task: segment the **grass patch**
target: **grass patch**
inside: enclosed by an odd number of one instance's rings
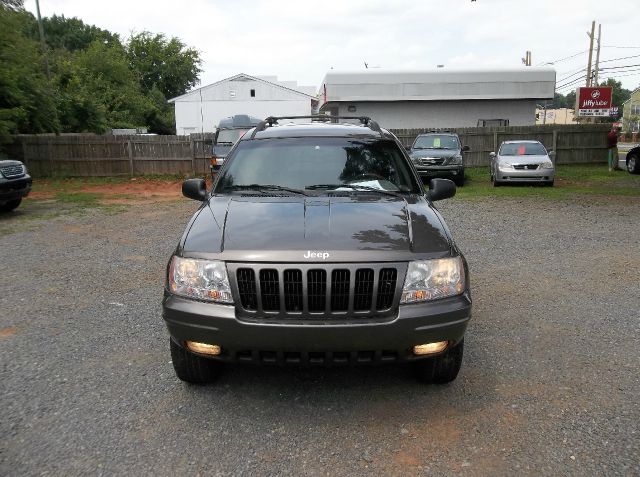
[[[489,167],[467,168],[465,186],[457,189],[457,197],[468,199],[487,197],[532,197],[544,199],[566,199],[587,196],[609,197],[614,196],[640,196],[640,175],[632,175],[624,171],[615,171],[609,172],[606,165],[559,165],[556,169],[555,185],[551,188],[535,184],[515,184],[493,187],[490,181]]]
[[[99,205],[98,202],[103,196],[103,194],[88,192],[72,192],[60,191],[55,196],[56,201],[63,203],[72,204],[76,206],[83,207],[95,207]]]

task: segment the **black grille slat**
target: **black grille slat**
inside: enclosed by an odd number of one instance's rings
[[[348,311],[349,299],[350,273],[348,269],[336,269],[332,271],[331,286],[331,311]]]
[[[262,269],[259,274],[262,304],[262,309],[266,311],[280,311],[280,305],[279,282],[278,271],[274,269]]]
[[[357,269],[355,276],[354,307],[354,311],[363,311],[371,309],[374,278],[374,271],[371,269]]]
[[[257,310],[257,298],[255,276],[254,269],[242,268],[237,270],[236,274],[241,303],[243,307],[248,310]]]
[[[397,278],[397,270],[393,268],[380,269],[379,276],[378,290],[376,304],[376,310],[382,310],[388,309],[392,306],[395,293]]]
[[[308,308],[309,312],[324,312],[326,308],[326,284],[327,274],[325,270],[319,269],[312,269],[307,272]]]
[[[302,276],[301,270],[297,270],[284,270],[284,277],[285,310],[289,312],[301,312],[303,308]]]

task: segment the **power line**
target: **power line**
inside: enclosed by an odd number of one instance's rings
[[[634,56],[630,56],[617,58],[606,60],[601,61],[601,63],[616,61],[625,59],[636,58],[640,57],[640,55],[632,55]]]
[[[561,62],[578,56],[587,52],[589,50],[585,50],[578,53],[574,54],[570,56],[549,62],[542,62],[537,65],[538,66],[540,66],[547,63],[553,63],[553,64]]]
[[[625,68],[629,68],[636,67],[640,66],[640,64],[637,64],[633,65],[624,65],[616,66],[605,68],[601,68],[601,70],[611,70]]]
[[[620,46],[604,45],[603,48],[608,48],[625,49],[640,49],[640,46]]]

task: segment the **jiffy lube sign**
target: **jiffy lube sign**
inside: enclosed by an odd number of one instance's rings
[[[612,107],[612,87],[583,87],[578,89],[576,97],[577,97],[577,108],[579,116],[608,116]]]

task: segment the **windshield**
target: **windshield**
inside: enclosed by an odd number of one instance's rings
[[[426,135],[424,136],[419,136],[416,140],[413,146],[414,149],[460,149],[458,138],[456,136],[446,135]]]
[[[243,136],[247,129],[224,129],[219,131],[216,140],[216,145],[223,144],[233,145],[239,139]]]
[[[372,188],[380,190],[419,193],[420,189],[414,179],[401,151],[393,141],[366,140],[343,138],[288,138],[246,141],[240,142],[216,187],[215,193],[224,193],[247,186],[266,185],[302,190],[308,187],[317,191],[335,189],[342,185],[361,185],[365,188]]]
[[[546,155],[547,152],[543,145],[539,143],[508,143],[502,145],[500,150],[499,155],[504,156],[512,156],[535,155]]]

